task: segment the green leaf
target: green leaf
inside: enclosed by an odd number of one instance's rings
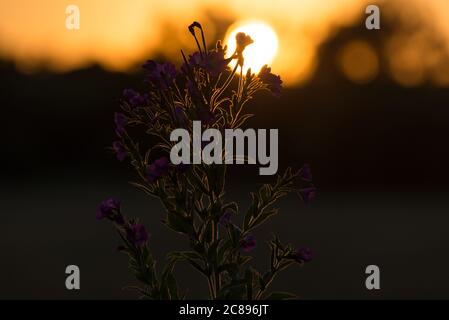
[[[186,198],[185,200],[184,194],[180,193],[176,193],[175,198],[175,203],[176,212],[185,212],[186,202]]]
[[[262,277],[261,275],[260,281],[261,287],[262,289],[262,286],[264,291],[271,280],[272,280],[273,274],[271,271],[266,271]]]
[[[266,289],[266,283],[263,276],[259,274],[258,274],[257,278],[259,283],[260,290],[263,291]]]
[[[170,228],[176,232],[182,233],[185,234],[189,234],[193,233],[193,225],[191,224],[191,220],[188,218],[171,211],[170,210],[167,214],[167,219],[166,223]]]
[[[217,222],[220,217],[222,210],[221,204],[220,201],[215,201],[217,202],[212,203],[211,210],[211,215],[215,218],[215,222],[216,220]]]
[[[239,280],[228,285],[223,287],[219,292],[218,295],[218,299],[237,300],[247,299],[246,298],[246,279],[242,279],[244,280]]]
[[[234,213],[238,213],[238,204],[235,202],[231,202],[226,204],[222,207],[222,215],[226,210],[230,210],[234,212]]]
[[[171,300],[179,300],[178,289],[176,280],[172,272],[167,275],[166,284],[167,282],[168,291],[170,295]]]
[[[240,116],[240,117],[236,122],[234,125],[236,127],[241,127],[246,121],[254,116],[254,114],[251,114],[247,113],[249,114],[244,114]]]
[[[207,252],[208,260],[211,264],[216,265],[217,261],[217,249],[220,243],[223,239],[220,238],[213,242],[208,249],[208,254]]]
[[[217,263],[220,264],[224,263],[225,258],[227,255],[227,254],[232,247],[232,243],[231,239],[226,239],[223,243],[219,248],[217,254]]]
[[[179,298],[177,284],[175,278],[173,274],[173,269],[177,261],[176,259],[171,259],[173,260],[169,260],[164,269],[161,276],[160,290],[160,294],[162,299],[173,300],[178,300]]]
[[[208,194],[209,192],[204,182],[202,177],[195,171],[197,170],[191,170],[191,175],[190,177],[192,178],[193,182],[197,188],[199,188],[204,194]]]
[[[245,215],[243,229],[245,232],[250,230],[256,226],[259,225],[271,216],[278,212],[273,209],[269,209],[275,202],[289,193],[297,189],[293,186],[293,181],[297,174],[296,172],[294,175],[289,167],[282,176],[278,176],[276,183],[271,185],[269,184],[264,184],[257,193],[251,193],[251,203]]]
[[[251,260],[252,260],[252,256],[240,256],[238,260],[238,262],[241,266],[242,265],[246,263]]]
[[[229,232],[233,248],[237,250],[240,246],[240,241],[242,233],[240,229],[236,226],[232,224],[229,224],[228,227],[229,228]]]
[[[147,194],[151,196],[154,196],[154,191],[152,186],[150,186],[148,187],[140,183],[134,182],[131,181],[130,184],[146,193]]]
[[[250,206],[247,211],[244,218],[243,230],[248,230],[250,223],[251,219],[253,218],[256,213],[258,208],[259,202],[258,195],[257,197],[256,193],[251,192],[250,194],[251,198],[251,202]]]
[[[185,261],[189,262],[189,264],[201,273],[205,275],[207,275],[205,271],[204,264],[204,259],[199,253],[192,251],[176,251],[168,254],[169,259],[172,260],[181,261]]]
[[[209,168],[208,172],[210,187],[214,192],[214,193],[218,195],[222,193],[223,191],[226,172],[226,166],[224,165],[210,165]]]
[[[252,291],[253,287],[253,274],[251,270],[249,269],[248,268],[245,272],[246,285],[247,299],[248,300],[252,300],[252,295],[253,295]]]
[[[218,272],[228,272],[228,273],[231,277],[231,278],[235,276],[238,272],[239,271],[239,267],[237,263],[229,263],[221,265],[218,269]]]
[[[264,222],[269,218],[274,215],[278,214],[279,210],[277,208],[273,208],[275,209],[267,210],[263,211],[251,224],[252,229],[253,228],[256,227],[260,225]]]
[[[296,295],[291,293],[285,292],[274,292],[272,293],[264,299],[267,300],[283,300],[296,299],[299,297]]]
[[[213,221],[209,219],[203,224],[202,228],[201,226],[201,231],[199,235],[199,241],[202,243],[208,243],[211,241],[212,237],[212,229]]]
[[[183,256],[190,260],[203,261],[203,259],[202,255],[194,251],[185,251],[181,252]]]

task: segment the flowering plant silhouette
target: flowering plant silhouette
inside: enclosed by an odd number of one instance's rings
[[[252,231],[279,212],[274,206],[277,201],[291,192],[296,192],[306,202],[310,201],[315,195],[310,168],[306,165],[296,172],[289,168],[272,184],[265,184],[256,192],[251,194],[251,202],[239,225],[233,220],[241,211],[237,203],[225,201],[226,164],[186,164],[172,165],[168,156],[174,144],[169,138],[172,131],[181,127],[192,132],[192,121],[200,120],[204,128],[240,128],[253,114],[244,112],[244,107],[258,91],[267,90],[276,96],[280,95],[282,82],[279,76],[273,74],[268,66],[264,66],[256,76],[250,69],[243,73],[245,47],[254,42],[249,35],[238,33],[236,37],[237,47],[230,57],[226,59],[226,48],[219,40],[213,50],[207,48],[203,28],[197,21],[188,27],[199,50],[188,57],[181,51],[184,62],[178,71],[173,64],[148,61],[142,66],[146,72],[145,81],[150,90],[143,94],[130,89],[124,91],[121,106],[122,111],[114,116],[116,139],[112,146],[118,160],[123,162],[128,157],[140,180],[131,184],[160,200],[166,212],[166,217],[162,222],[169,228],[186,236],[190,246],[190,251],[168,252],[166,264],[161,270],[157,270],[155,260],[150,252],[148,231],[138,220],[127,218],[122,213],[120,201],[112,198],[101,202],[97,212],[97,218],[112,221],[123,243],[119,248],[129,256],[130,268],[142,286],[137,288],[144,298],[155,299],[183,299],[175,279],[174,268],[179,261],[187,262],[207,280],[211,299],[282,299],[295,298],[294,294],[283,292],[268,293],[269,286],[278,273],[293,264],[301,265],[313,259],[311,251],[306,248],[297,249],[291,245],[283,244],[276,235],[268,244],[271,252],[268,271],[260,272],[248,265],[252,257],[248,254],[257,244]],[[142,147],[146,141],[137,142],[132,133],[135,129],[143,131],[153,143],[147,148]]]

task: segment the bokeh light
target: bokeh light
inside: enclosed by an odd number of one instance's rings
[[[319,64],[318,58],[321,46],[343,29],[352,27],[359,28],[359,39],[376,46],[375,53],[366,46],[347,47],[354,39],[347,39],[334,53],[344,75],[356,83],[368,83],[378,72],[389,76],[401,86],[415,86],[429,84],[448,87],[449,53],[449,0],[400,0],[390,1],[380,0],[376,3],[381,7],[381,30],[363,30],[366,6],[373,3],[368,0],[305,0],[301,1],[283,0],[231,0],[227,1],[177,0],[126,0],[79,0],[75,2],[80,8],[80,30],[70,31],[65,28],[65,9],[68,3],[60,0],[20,0],[10,1],[0,0],[0,59],[13,60],[22,71],[31,72],[44,68],[53,71],[67,71],[97,63],[109,70],[128,71],[148,58],[168,58],[180,62],[179,48],[188,52],[196,48],[185,28],[193,21],[200,21],[205,27],[209,46],[214,46],[216,40],[225,36],[226,30],[242,21],[261,21],[276,33],[277,48],[272,44],[250,59],[257,69],[262,62],[267,64],[271,59],[273,72],[281,75],[286,86],[300,85],[310,79]],[[381,41],[374,44],[369,39],[377,34]],[[362,53],[350,63],[354,50]],[[368,60],[368,65],[363,64],[363,59]],[[249,46],[247,54],[254,50]]]
[[[352,41],[343,47],[339,55],[339,64],[344,75],[353,82],[360,84],[364,84],[374,80],[378,73],[379,69],[379,59],[373,47],[368,42],[358,40],[360,41]]]

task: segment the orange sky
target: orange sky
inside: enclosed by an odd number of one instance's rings
[[[365,0],[232,0],[228,1],[206,0],[166,0],[162,1],[140,0],[80,0],[74,1],[52,0],[16,0],[12,1],[0,0],[0,57],[13,59],[22,70],[29,72],[44,66],[53,70],[65,71],[96,62],[111,70],[125,70],[156,54],[162,54],[171,57],[178,57],[180,48],[193,49],[191,39],[185,28],[194,20],[201,21],[206,28],[210,40],[215,36],[216,26],[210,17],[229,22],[252,19],[262,20],[274,29],[279,39],[279,50],[273,62],[273,70],[282,75],[287,85],[294,85],[307,79],[313,73],[318,46],[341,27],[355,23],[364,12],[366,5],[372,2]],[[449,49],[449,0],[389,0],[397,6],[398,21],[414,19],[423,27],[413,34],[398,32],[387,41],[382,51],[388,58],[389,70],[395,80],[404,85],[416,85],[431,77],[435,83],[449,84],[449,79],[444,70],[449,71],[446,60]],[[346,45],[338,55],[344,73],[356,82],[376,75],[379,58],[367,42],[354,46]],[[70,31],[65,28],[65,7],[71,3],[80,7],[80,30]],[[429,44],[426,38],[435,32],[439,32],[443,47],[437,47]],[[347,64],[351,56],[361,57],[356,62]],[[350,66],[359,64],[357,70]],[[357,71],[367,65],[363,70]]]

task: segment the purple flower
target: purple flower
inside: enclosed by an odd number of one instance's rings
[[[232,211],[230,210],[226,210],[222,216],[220,217],[219,222],[220,225],[225,226],[229,224],[231,220],[232,215]]]
[[[149,166],[147,174],[147,178],[150,183],[152,183],[156,181],[168,173],[169,164],[169,160],[168,158],[164,156],[156,160]]]
[[[271,68],[266,65],[264,65],[260,71],[258,75],[258,77],[267,87],[272,93],[272,94],[276,96],[280,96],[281,92],[282,84],[283,83],[279,76],[272,73],[271,72]]]
[[[114,141],[112,147],[116,154],[117,159],[121,162],[122,161],[126,158],[128,154],[122,143],[119,141]]]
[[[237,53],[242,53],[246,46],[247,46],[253,43],[254,42],[250,36],[242,32],[238,32],[236,36],[236,42],[237,44],[236,49]]]
[[[96,218],[99,220],[106,218],[111,219],[113,219],[115,215],[119,214],[120,216],[120,209],[121,203],[120,201],[113,198],[108,198],[110,199],[105,200],[100,204],[96,213]]]
[[[309,181],[308,182],[312,181],[312,174],[311,170],[310,165],[306,164],[301,168],[300,173],[300,178],[305,181]]]
[[[148,60],[142,67],[147,71],[146,80],[153,84],[162,88],[162,89],[166,89],[172,84],[175,79],[177,75],[176,67],[171,63],[158,63],[152,60]]]
[[[316,196],[316,189],[313,187],[308,187],[300,190],[300,194],[303,200],[306,204],[310,203],[312,199]]]
[[[116,127],[115,131],[117,135],[117,136],[121,137],[125,132],[126,118],[124,114],[120,113],[115,113],[114,118],[114,122]]]
[[[181,72],[188,75],[189,73],[189,67],[188,63],[185,62],[181,64],[180,70]]]
[[[128,89],[124,89],[123,93],[123,97],[127,100],[129,100],[133,98],[135,96],[139,94],[139,93],[135,91],[135,90],[131,88],[126,88]]]
[[[195,105],[202,102],[202,94],[198,88],[195,82],[188,80],[186,85],[188,93],[189,93]]]
[[[313,252],[308,248],[299,248],[294,255],[294,259],[299,263],[309,262],[312,260],[313,256]]]
[[[187,172],[189,170],[190,166],[189,164],[179,163],[181,164],[176,165],[176,169],[177,169],[179,173],[183,174]]]
[[[214,122],[215,118],[214,114],[208,109],[206,108],[200,108],[197,113],[198,117],[202,124],[203,125],[210,125]]]
[[[146,94],[142,95],[134,90],[132,89],[125,89],[123,92],[123,96],[129,103],[133,108],[140,107],[144,106],[148,101],[148,97]]]
[[[256,240],[254,236],[250,234],[251,235],[247,235],[244,239],[241,240],[240,245],[243,250],[243,251],[248,252],[252,251],[256,246]]]
[[[225,59],[225,54],[224,50],[217,50],[219,49],[208,52],[208,53],[202,65],[203,68],[213,76],[215,77],[226,70],[228,66],[228,60]]]
[[[189,56],[188,66],[184,63],[181,68],[184,73],[188,73],[189,68],[200,68],[204,70],[214,77],[227,70],[230,59],[225,59],[225,50],[221,47],[217,47],[216,49],[208,51],[207,54],[201,54],[200,52],[196,52]],[[193,85],[188,83],[187,86],[190,92],[191,89],[195,89]]]
[[[193,67],[201,66],[203,59],[201,53],[197,51],[191,55],[189,55],[189,65]]]
[[[183,108],[179,106],[176,106],[174,109],[174,113],[177,121],[182,128],[186,128],[188,119],[187,118]]]
[[[137,223],[129,226],[126,231],[128,241],[139,247],[144,245],[147,243],[149,236],[145,228],[142,224],[137,224]]]
[[[195,52],[195,53],[189,56],[189,65],[192,67],[202,68],[207,72],[214,77],[218,76],[219,74],[223,72],[227,69],[229,60],[225,58],[225,52],[222,48],[218,48],[208,52],[204,57],[199,52]],[[187,66],[183,66],[183,70],[187,70]]]

